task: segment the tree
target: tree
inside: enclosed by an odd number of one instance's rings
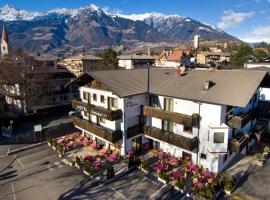
[[[231,60],[232,64],[237,65],[242,65],[242,67],[247,60],[249,58],[247,57],[254,56],[254,52],[252,48],[253,47],[251,47],[247,45],[239,45],[241,46],[237,46],[233,47],[232,57]]]
[[[118,67],[118,63],[117,54],[112,48],[109,48],[105,50],[102,56],[103,60],[103,64],[105,69],[116,69]]]
[[[210,50],[210,48],[208,46],[204,45],[203,45],[200,50],[204,52],[209,52]]]
[[[261,49],[256,49],[255,52],[255,56],[259,59],[261,59],[267,57],[267,53],[263,50]]]

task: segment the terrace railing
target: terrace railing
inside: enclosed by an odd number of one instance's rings
[[[103,118],[112,121],[114,121],[122,118],[122,110],[120,109],[115,110],[111,110],[101,107],[96,106],[91,104],[86,103],[79,100],[73,100],[72,102],[72,106],[74,109],[78,109],[87,111],[89,113]]]
[[[179,124],[182,124],[188,127],[190,127],[197,126],[199,123],[199,115],[197,114],[193,114],[192,116],[174,112],[170,112],[148,106],[144,106],[144,108],[143,112],[144,116],[149,116],[164,120]]]
[[[144,134],[146,135],[154,138],[168,143],[173,145],[187,150],[192,151],[197,148],[198,144],[198,139],[199,138],[195,137],[191,139],[174,133],[163,131],[157,128],[150,127],[145,125],[144,128]]]
[[[95,124],[84,119],[82,119],[78,117],[73,117],[73,121],[74,125],[79,127],[89,132],[94,134],[95,135],[100,137],[112,143],[114,143],[122,139],[122,131],[118,130],[114,131],[110,131],[102,127],[98,126]]]

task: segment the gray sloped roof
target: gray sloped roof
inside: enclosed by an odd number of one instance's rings
[[[149,73],[150,77],[149,82],[149,93],[160,95],[201,102],[206,102],[216,104],[244,107],[248,104],[254,93],[266,76],[266,72],[262,71],[240,70],[216,70],[212,71],[208,70],[194,70],[188,71],[186,75],[182,76],[178,76],[175,69],[160,69],[150,68]],[[133,70],[121,70],[88,72],[88,75],[96,79],[114,92],[118,97],[124,97],[148,92],[148,73],[148,69],[135,69]],[[211,80],[215,84],[208,90],[204,90],[205,82]]]
[[[121,60],[155,60],[155,57],[154,57],[150,55],[141,55],[132,54],[128,55],[122,55],[118,56],[118,59]]]
[[[147,93],[147,69],[138,69],[136,70],[122,70],[102,71],[98,71],[88,72],[88,74],[112,90],[116,95],[120,97],[124,97],[143,93]]]
[[[192,100],[202,102],[207,102],[215,104],[230,105],[235,106],[244,107],[248,104],[254,93],[257,89],[265,77],[267,72],[252,71],[242,70],[217,70],[213,71],[205,70],[191,70],[184,76],[178,77],[174,71],[170,78],[162,83],[158,83],[158,79],[163,76],[160,72],[155,72],[151,74],[150,92],[156,94],[175,97],[183,99]],[[208,91],[204,90],[204,83],[209,80],[214,81],[214,85]]]

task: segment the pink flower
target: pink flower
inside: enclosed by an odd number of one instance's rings
[[[144,146],[144,150],[149,150],[150,146],[149,143],[144,143],[143,148]]]
[[[92,147],[94,149],[96,149],[96,142],[94,142],[89,146]]]
[[[105,148],[102,149],[98,152],[103,155],[105,155],[107,153],[107,149]]]
[[[197,189],[203,189],[204,188],[204,184],[198,181],[199,182],[197,182],[194,184]]]
[[[175,181],[179,178],[183,176],[182,175],[180,172],[173,172],[171,176],[172,180]]]
[[[174,157],[170,157],[169,160],[169,164],[173,166],[177,166],[178,164],[178,159]]]
[[[90,143],[89,142],[87,138],[84,138],[83,141],[82,141],[85,146],[86,146]]]
[[[157,163],[159,164],[156,164],[154,168],[155,168],[158,173],[162,171],[166,170],[166,165],[162,163]]]
[[[203,172],[203,174],[202,174],[205,179],[210,179],[214,177],[214,174],[210,172]]]
[[[90,155],[88,155],[84,157],[84,161],[88,161],[92,162],[94,159],[94,157]]]
[[[135,155],[136,154],[132,151],[128,151],[127,153],[128,157],[134,157]]]

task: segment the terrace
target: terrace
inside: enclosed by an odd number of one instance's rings
[[[187,127],[191,127],[196,126],[199,124],[199,115],[197,114],[193,114],[192,116],[174,112],[170,112],[148,106],[144,106],[143,112],[144,116],[148,116],[176,123],[184,125]]]
[[[239,154],[246,146],[253,137],[254,136],[254,132],[252,132],[244,134],[239,137],[236,137],[231,140],[231,151]]]
[[[233,128],[241,129],[242,128],[254,118],[256,114],[256,110],[253,110],[247,113],[243,113],[241,112],[236,115],[233,115],[230,113],[227,114],[227,122],[230,127]]]
[[[187,150],[192,151],[197,148],[198,144],[198,139],[199,138],[195,137],[191,139],[185,137],[174,133],[163,131],[160,129],[152,127],[146,126],[144,128],[144,134],[146,135],[154,138],[168,143],[176,146]]]
[[[73,121],[74,125],[94,134],[112,143],[114,143],[122,139],[122,131],[118,130],[114,131],[110,131],[102,127],[98,126],[95,124],[84,119],[82,119],[78,117],[73,117]]]

